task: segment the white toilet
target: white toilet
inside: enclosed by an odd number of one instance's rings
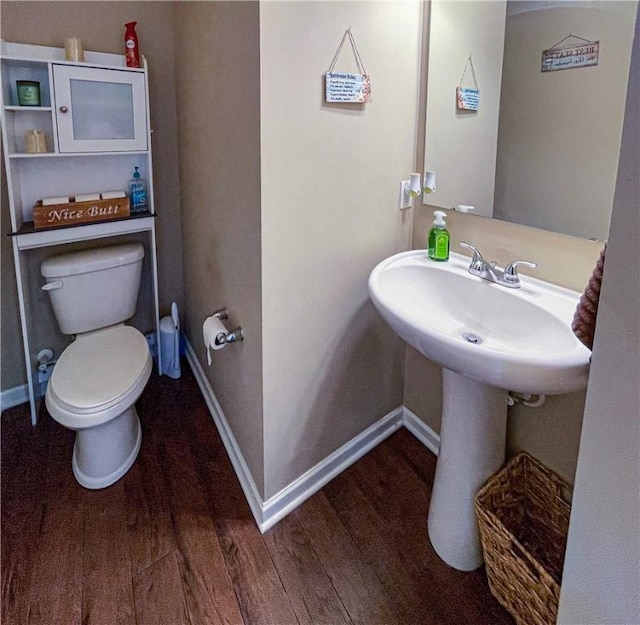
[[[98,489],[111,485],[124,475],[135,461],[141,442],[141,427],[134,404],[143,391],[152,371],[152,360],[146,339],[138,330],[122,323],[134,315],[139,290],[144,249],[140,243],[129,243],[57,255],[47,259],[41,264],[41,273],[47,283],[41,288],[49,293],[58,324],[62,333],[76,335],[74,340],[60,355],[47,386],[45,399],[47,408],[52,417],[63,426],[76,431],[72,463],[74,476],[83,487]]]

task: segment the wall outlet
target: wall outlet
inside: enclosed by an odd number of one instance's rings
[[[400,210],[411,208],[412,204],[412,199],[409,193],[410,184],[410,180],[406,180],[400,182],[399,207]]]

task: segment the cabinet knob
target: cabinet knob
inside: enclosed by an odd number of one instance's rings
[[[59,109],[60,112],[63,113],[67,113],[68,111],[69,110],[67,106],[60,106]]]

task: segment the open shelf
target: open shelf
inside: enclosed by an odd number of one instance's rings
[[[8,158],[13,159],[36,158],[58,158],[81,157],[98,157],[103,156],[108,157],[112,157],[116,154],[129,155],[148,155],[148,150],[144,151],[136,151],[110,152],[73,153],[46,152],[44,153],[11,153]]]
[[[18,232],[9,235],[16,238],[19,250],[26,250],[83,240],[96,239],[118,235],[151,230],[153,226],[153,215],[148,212],[144,212],[119,219],[115,219],[89,223],[49,228],[35,228],[32,222],[25,222]]]
[[[52,108],[49,106],[15,106],[9,105],[11,106],[5,106],[5,111],[18,112],[51,112]]]

